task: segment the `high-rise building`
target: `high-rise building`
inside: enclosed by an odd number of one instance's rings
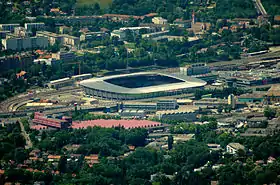
[[[228,105],[230,105],[232,109],[235,109],[236,105],[236,99],[234,95],[232,94],[231,93],[228,97]]]

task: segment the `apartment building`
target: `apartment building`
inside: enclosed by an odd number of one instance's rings
[[[55,60],[60,60],[64,62],[70,62],[75,60],[76,59],[76,55],[72,52],[66,52],[60,51],[62,52],[52,53],[52,58],[57,59]]]
[[[44,30],[45,28],[45,23],[25,23],[24,26],[27,31],[38,30]]]
[[[34,36],[36,37],[9,37],[5,39],[2,39],[2,44],[5,50],[12,50],[16,51],[33,49],[46,48],[48,47],[48,41],[46,37]]]
[[[22,68],[20,69],[25,69],[32,65],[34,58],[36,57],[30,53],[25,53],[27,52],[23,53],[22,53],[15,55],[0,57],[0,72],[7,71],[11,69]]]
[[[14,32],[14,30],[16,27],[20,27],[20,24],[0,24],[0,30]]]
[[[39,36],[46,37],[51,45],[53,45],[58,42],[59,43],[73,47],[75,47],[79,46],[80,42],[80,39],[78,37],[70,36],[72,35],[62,34],[58,34],[50,32],[44,31],[39,31],[35,33],[37,34],[35,35]]]

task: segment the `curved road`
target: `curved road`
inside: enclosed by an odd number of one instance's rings
[[[46,98],[46,96],[53,95],[66,94],[64,93],[76,92],[81,91],[81,88],[77,87],[72,88],[74,87],[68,89],[56,90],[47,92],[35,93],[31,95],[27,95],[21,96],[20,95],[15,97],[10,98],[0,103],[0,112],[8,112],[15,111],[14,109],[14,105],[15,106],[22,103],[27,101],[31,99],[32,98]]]

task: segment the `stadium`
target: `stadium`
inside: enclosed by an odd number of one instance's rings
[[[86,94],[89,95],[106,99],[119,100],[131,100],[149,98],[157,97],[162,96],[169,96],[192,92],[193,90],[198,88],[202,88],[206,85],[205,81],[195,78],[183,75],[170,75],[161,73],[153,72],[142,72],[140,73],[125,74],[119,75],[109,76],[98,78],[94,78],[82,81],[80,84],[84,89]]]

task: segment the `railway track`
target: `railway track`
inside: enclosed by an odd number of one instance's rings
[[[81,88],[75,87],[77,88],[65,89],[64,89],[56,91],[45,92],[37,93],[29,95],[22,97],[17,96],[17,97],[10,98],[0,103],[0,112],[11,112],[13,111],[13,107],[21,103],[29,100],[32,98],[46,98],[47,96],[54,95],[58,95],[68,93],[77,92],[81,91]]]

